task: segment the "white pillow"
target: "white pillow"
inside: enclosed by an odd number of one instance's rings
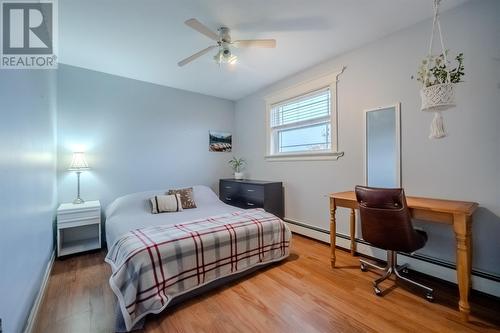
[[[158,195],[149,199],[152,205],[152,214],[156,214],[164,212],[179,212],[183,210],[181,202],[180,194],[173,195]]]

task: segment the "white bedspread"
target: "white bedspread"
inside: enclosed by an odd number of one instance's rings
[[[106,208],[106,238],[108,249],[112,246],[118,238],[131,230],[152,226],[167,225],[172,225],[180,223],[222,214],[242,210],[228,205],[219,200],[216,194],[207,186],[198,185],[193,187],[194,193],[194,198],[197,208],[191,209],[187,209],[181,212],[177,212],[157,214],[152,214],[149,199],[155,195],[163,194],[170,189],[134,193],[118,198]]]

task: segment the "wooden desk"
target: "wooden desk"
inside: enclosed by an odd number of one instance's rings
[[[471,282],[472,256],[472,233],[471,229],[472,221],[472,215],[478,206],[478,203],[414,197],[407,197],[407,203],[413,218],[434,222],[452,225],[456,238],[457,278],[460,298],[459,303],[459,309],[464,319],[468,320],[470,309],[468,300]],[[331,253],[331,264],[333,269],[335,267],[336,225],[335,213],[338,206],[351,209],[350,218],[350,233],[351,243],[350,248],[353,255],[356,253],[355,232],[355,210],[359,207],[353,191],[335,193],[330,195],[330,231]]]

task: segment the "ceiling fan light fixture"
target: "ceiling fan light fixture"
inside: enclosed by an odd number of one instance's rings
[[[221,48],[218,52],[214,57],[214,60],[219,64],[226,64],[224,63],[231,64],[235,64],[237,61],[237,56],[231,53],[231,51],[227,48]]]
[[[219,51],[213,58],[215,61],[216,62],[220,64],[221,63],[222,63],[223,56],[222,55],[221,51]]]

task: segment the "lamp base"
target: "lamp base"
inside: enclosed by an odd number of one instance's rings
[[[79,198],[76,198],[73,202],[73,204],[83,204],[85,201],[82,199],[78,197]]]

